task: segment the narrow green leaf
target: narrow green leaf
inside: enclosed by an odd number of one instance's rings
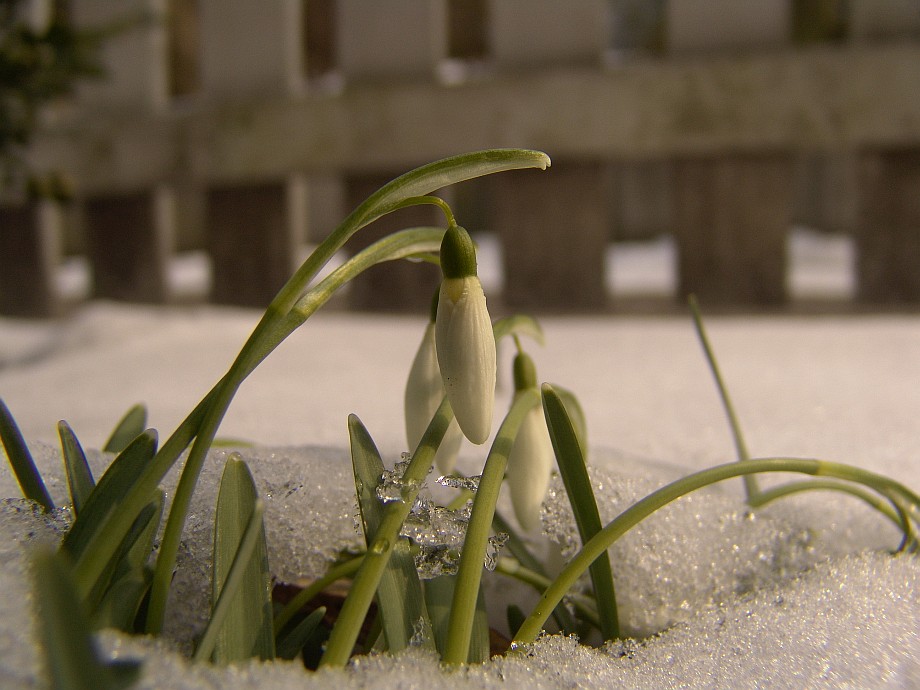
[[[378,607],[389,651],[394,652],[409,646],[420,624],[426,627],[430,625],[420,582],[408,539],[400,538],[378,585],[377,592]],[[356,489],[367,545],[371,544],[383,519],[384,507],[375,492],[384,468],[378,451],[366,428],[355,415],[348,418],[348,426]],[[422,644],[434,646],[428,635],[422,635]]]
[[[497,510],[493,518],[493,530],[497,533],[504,533],[509,536],[503,548],[509,553],[525,568],[538,574],[548,579],[548,575],[542,563],[531,553],[526,544],[516,533],[511,525]],[[554,610],[553,616],[561,631],[574,632],[576,628],[575,620],[565,606],[561,605]],[[517,627],[511,627],[511,632],[515,631]]]
[[[212,594],[214,603],[212,620],[208,630],[215,629],[212,657],[215,662],[224,664],[256,657],[265,660],[275,657],[271,595],[271,579],[261,513],[263,508],[249,469],[238,454],[231,454],[225,466],[220,482],[215,519]],[[199,648],[195,658],[201,658],[207,651]],[[207,646],[203,638],[202,648]]]
[[[579,444],[584,454],[588,452],[588,439],[586,418],[582,407],[578,399],[572,391],[558,386],[554,386],[554,390],[563,403],[569,418],[572,423],[576,433]]]
[[[145,507],[135,521],[100,580],[89,599],[94,604],[92,610],[93,623],[99,628],[110,627],[129,632],[136,632],[134,624],[143,599],[149,587],[152,573],[146,564],[153,550],[153,544],[163,512],[164,493],[158,490],[156,499]]]
[[[475,629],[476,601],[481,594],[481,580],[495,508],[504,476],[508,458],[523,419],[539,402],[539,395],[535,389],[526,389],[516,395],[512,406],[499,427],[485,463],[470,515],[458,568],[454,596],[451,606],[451,619],[447,643],[442,659],[448,663],[463,663],[471,653],[472,635]]]
[[[276,642],[276,656],[281,659],[292,660],[309,644],[324,616],[326,611],[326,607],[318,607],[295,626],[292,630]]]
[[[738,461],[746,461],[750,459],[750,454],[735,409],[707,334],[698,301],[694,295],[689,295],[688,302],[692,316],[695,329],[721,399],[729,423]],[[742,479],[744,486],[747,500],[749,504],[755,501],[760,492],[758,481],[754,475],[744,475]]]
[[[571,505],[582,542],[586,543],[602,529],[598,508],[587,470],[584,453],[580,445],[577,433],[562,399],[552,386],[544,383],[542,390],[544,412],[562,480]],[[596,597],[601,626],[601,632],[605,640],[619,638],[619,625],[613,579],[609,556],[606,551],[592,563],[589,570]]]
[[[139,677],[140,663],[135,661],[105,663],[90,632],[91,628],[82,607],[65,558],[62,554],[50,551],[41,551],[35,554],[33,561],[33,578],[39,610],[39,630],[51,687],[55,690],[121,690],[130,686]]]
[[[443,657],[447,649],[450,626],[451,609],[457,580],[456,575],[444,575],[425,581],[425,599],[431,622],[434,641],[439,654]],[[467,659],[467,663],[480,663],[489,659],[490,645],[488,619],[481,590],[477,596]]]
[[[58,431],[61,443],[63,460],[67,482],[73,508],[74,514],[78,515],[95,486],[95,482],[88,464],[82,447],[70,426],[64,421],[59,421],[58,426]]]
[[[518,605],[510,604],[506,609],[506,617],[508,628],[512,633],[520,628],[526,619],[526,616],[523,611]]]
[[[55,507],[21,433],[13,417],[5,403],[0,398],[0,440],[5,448],[6,454],[25,498],[35,501],[43,506],[46,511],[51,511]]]
[[[526,335],[530,337],[542,346],[545,342],[543,331],[537,320],[531,316],[519,314],[498,319],[493,325],[493,332],[496,342],[509,335]]]
[[[453,417],[449,403],[445,397],[415,450],[403,475],[404,480],[407,484],[402,501],[389,502],[384,511],[383,518],[372,543],[366,552],[352,583],[350,592],[343,605],[338,618],[332,630],[321,661],[320,666],[342,667],[350,657],[364,620],[377,591],[377,587],[399,538],[399,532],[414,502],[421,484],[431,469],[435,454]]]
[[[129,491],[155,454],[157,445],[157,433],[153,430],[148,430],[139,436],[115,458],[84,503],[81,512],[63,540],[62,547],[78,564],[86,546],[94,537],[102,524]],[[78,579],[78,585],[87,593],[95,582],[80,583]],[[121,543],[124,535],[118,535],[116,543]],[[133,515],[130,519],[132,524],[137,516]],[[101,535],[104,539],[108,535]]]
[[[104,452],[120,453],[138,436],[145,431],[147,420],[147,411],[145,405],[137,404],[129,409],[116,426],[103,448]]]

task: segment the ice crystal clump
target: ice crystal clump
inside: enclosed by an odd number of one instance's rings
[[[464,542],[472,505],[472,501],[467,501],[461,508],[454,510],[438,505],[428,498],[419,498],[403,525],[401,535],[411,539],[420,549],[416,559],[416,565],[422,578],[426,579],[456,573],[459,564],[460,550]]]
[[[408,454],[403,454],[403,460],[395,463],[393,470],[384,470],[376,490],[376,494],[379,500],[384,503],[400,502],[408,500],[412,496],[417,495],[422,485],[418,481],[405,479],[404,475],[409,466]]]
[[[468,491],[475,493],[478,491],[481,475],[475,475],[467,477],[447,475],[438,477],[436,481],[439,485],[449,488]]]

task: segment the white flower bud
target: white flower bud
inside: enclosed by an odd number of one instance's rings
[[[519,523],[527,532],[539,527],[541,506],[547,492],[555,456],[542,407],[538,405],[529,410],[521,423],[509,456],[506,471],[506,479],[515,513]],[[531,359],[525,353],[519,353],[514,359],[515,401],[525,390],[536,387],[536,373]]]
[[[473,274],[458,278],[444,277],[440,289],[435,329],[437,354],[443,384],[457,421],[464,435],[475,444],[483,444],[490,436],[496,377],[496,349],[492,326],[481,284],[477,276]]]
[[[445,393],[438,363],[435,341],[435,324],[431,321],[426,327],[418,350],[413,361],[407,381],[404,399],[406,434],[410,452],[417,447],[433,416],[441,403]],[[441,474],[448,474],[453,470],[462,439],[462,435],[456,420],[452,420],[436,453],[434,462]]]

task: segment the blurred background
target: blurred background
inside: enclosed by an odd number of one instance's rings
[[[0,14],[0,140],[3,174],[0,196],[0,315],[56,316],[89,299],[265,306],[302,259],[355,205],[393,176],[440,157],[490,147],[541,148],[554,159],[550,171],[515,171],[470,182],[442,192],[481,247],[481,274],[495,311],[524,309],[551,313],[668,312],[694,292],[707,307],[739,312],[917,310],[920,299],[920,0],[157,0],[4,0]],[[374,268],[339,299],[341,308],[424,312],[438,278],[436,268],[403,263]],[[416,207],[393,215],[360,232],[349,246],[351,252],[394,228],[444,223],[436,209]]]

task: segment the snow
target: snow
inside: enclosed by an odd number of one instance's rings
[[[157,688],[496,687],[774,687],[912,688],[920,686],[920,565],[915,557],[891,557],[899,538],[889,524],[852,499],[823,494],[800,495],[752,513],[743,507],[738,481],[679,500],[628,534],[611,550],[625,629],[636,638],[592,648],[552,635],[521,651],[477,667],[448,672],[422,650],[359,659],[347,670],[307,675],[295,665],[251,663],[229,669],[190,664],[175,653],[201,625],[216,479],[228,452],[218,449],[204,471],[183,551],[188,605],[173,608],[170,633],[177,642],[162,645],[103,632],[101,642],[109,655],[148,658],[140,688]],[[405,449],[401,411],[404,379],[425,323],[421,317],[357,315],[333,312],[316,315],[243,384],[220,435],[265,444],[244,452],[266,501],[271,563],[283,578],[317,574],[336,549],[356,541],[344,426],[347,413],[359,414],[391,466]],[[920,317],[907,315],[725,316],[706,320],[753,455],[817,457],[860,465],[918,488],[920,433]],[[0,391],[47,475],[56,501],[64,501],[54,423],[67,418],[86,447],[100,447],[117,419],[135,402],[147,402],[153,426],[165,437],[224,372],[259,316],[254,311],[196,306],[161,308],[95,302],[54,323],[0,319]],[[733,459],[733,448],[723,412],[688,316],[553,317],[542,320],[548,344],[529,347],[541,378],[577,392],[587,413],[593,475],[604,519],[675,476]],[[0,684],[4,689],[41,687],[41,661],[32,644],[32,596],[24,579],[29,548],[59,538],[63,517],[49,523],[20,500],[0,504]],[[565,543],[570,518],[561,502],[550,497],[546,515],[548,530]],[[510,404],[510,348],[500,351],[498,411]],[[0,470],[0,496],[20,495],[5,462]],[[502,581],[492,585],[490,597],[528,597]],[[475,471],[476,449],[466,445],[460,466]],[[817,276],[804,283],[824,289],[840,280]],[[93,453],[94,468],[101,469],[107,459]]]

